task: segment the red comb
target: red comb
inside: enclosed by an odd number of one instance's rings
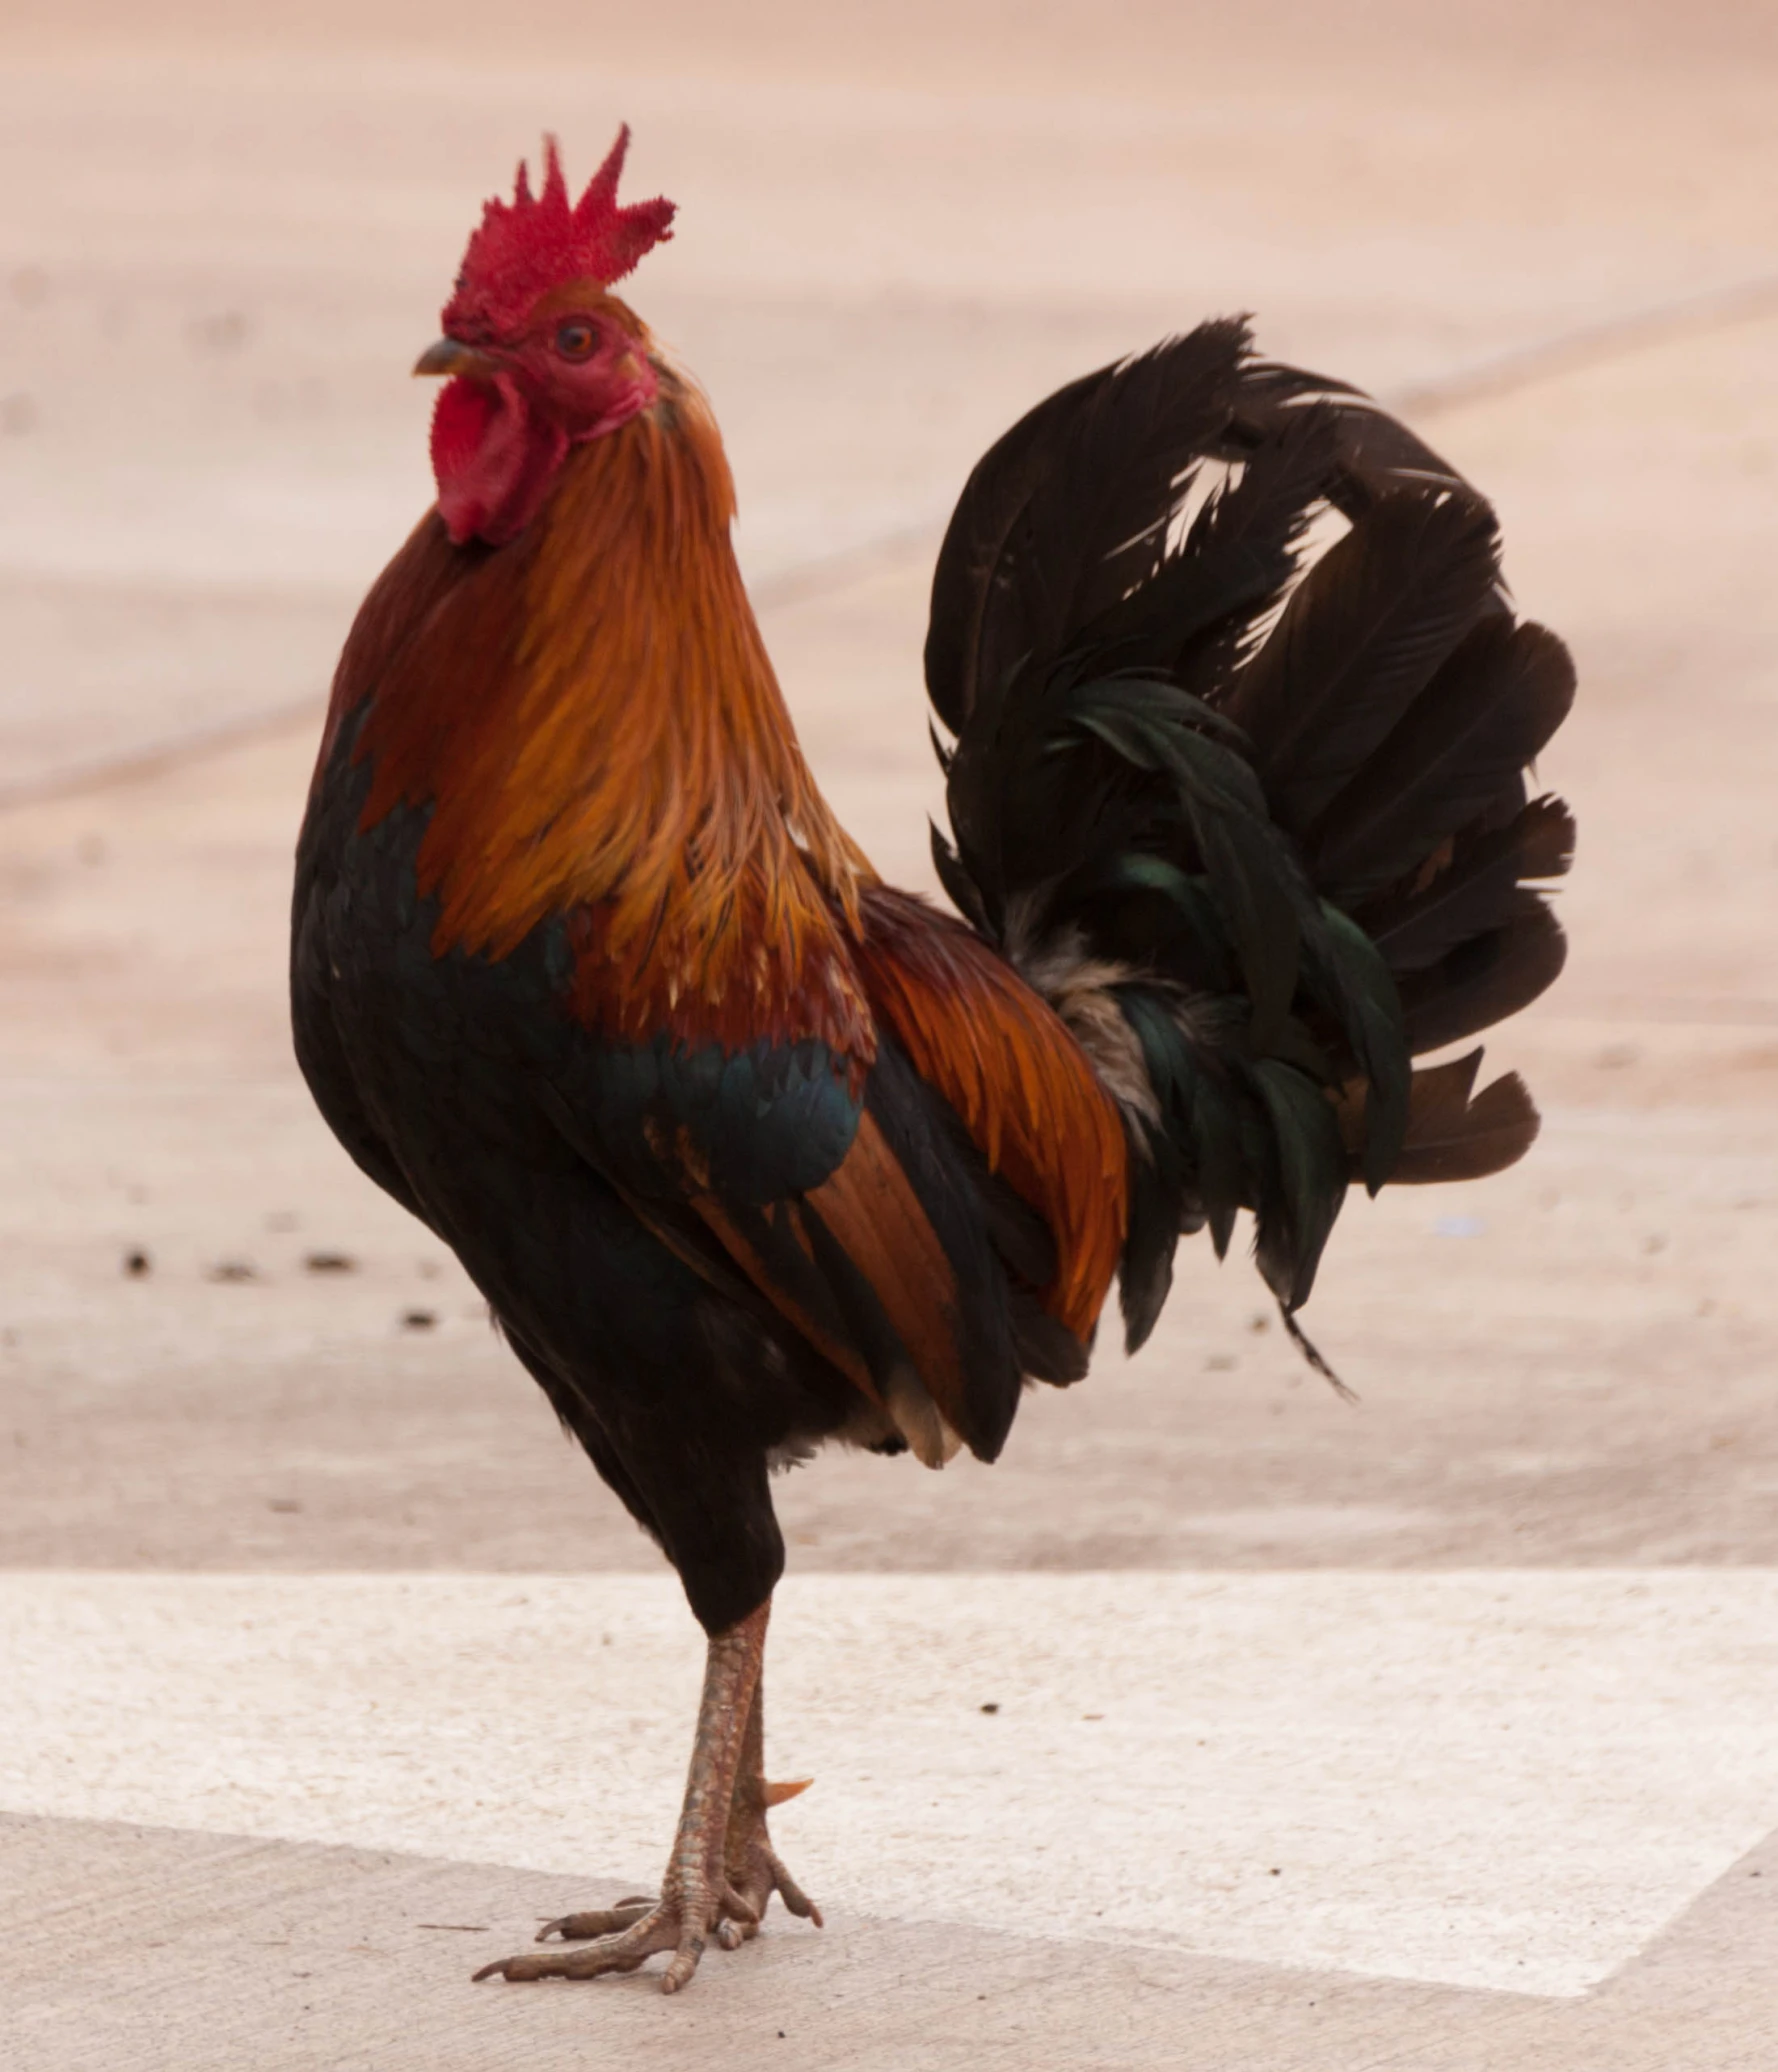
[[[670,237],[675,204],[660,198],[620,207],[615,196],[631,133],[627,123],[578,202],[570,205],[555,136],[544,139],[545,177],[540,195],[532,196],[526,163],[518,166],[513,202],[487,201],[481,223],[469,241],[450,302],[443,311],[443,328],[448,334],[472,342],[512,330],[547,290],[571,281],[586,280],[605,287],[626,275],[653,245]]]

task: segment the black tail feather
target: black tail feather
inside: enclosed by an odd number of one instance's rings
[[[1249,343],[1244,322],[1225,319],[1082,378],[1047,399],[1002,437],[972,472],[951,520],[936,569],[925,661],[928,691],[942,722],[961,735],[984,698],[994,698],[1027,660],[1061,656],[1087,625],[1158,572],[1179,482],[1222,435],[1232,412]]]
[[[1505,1169],[1523,1156],[1537,1136],[1540,1117],[1526,1087],[1517,1074],[1505,1074],[1476,1095],[1473,1090],[1483,1053],[1479,1047],[1460,1058],[1413,1073],[1403,1147],[1390,1176],[1395,1184],[1420,1184],[1481,1178]],[[1361,1177],[1359,1148],[1364,1142],[1366,1090],[1357,1084],[1347,1091],[1339,1107],[1341,1132],[1351,1154],[1353,1178]]]
[[[1435,857],[1402,886],[1357,908],[1357,918],[1399,979],[1432,966],[1463,943],[1483,935],[1509,915],[1520,881],[1551,879],[1567,873],[1576,835],[1572,813],[1561,800],[1546,796],[1525,804],[1502,826],[1476,826],[1453,838],[1446,858]]]
[[[1522,1156],[1538,1126],[1528,1092],[1512,1074],[1474,1093],[1478,1056],[1413,1073],[1409,1060],[1513,1014],[1552,982],[1563,961],[1562,931],[1532,882],[1561,876],[1573,851],[1573,820],[1559,800],[1527,800],[1523,773],[1570,709],[1574,674],[1559,640],[1515,619],[1500,582],[1495,522],[1488,504],[1422,441],[1348,386],[1250,356],[1244,324],[1223,321],[1070,385],[1015,426],[972,473],[940,554],[926,656],[933,706],[956,740],[945,767],[954,848],[934,830],[934,864],[960,912],[1016,959],[1093,959],[1138,1045],[1149,1098],[1125,1109],[1134,1157],[1121,1294],[1130,1344],[1148,1335],[1168,1291],[1177,1234],[1207,1226],[1220,1255],[1242,1206],[1254,1213],[1256,1259],[1293,1329],[1348,1184],[1478,1177]],[[1349,530],[1304,568],[1313,518],[1333,509]]]
[[[1330,897],[1350,907],[1414,869],[1456,830],[1472,824],[1513,789],[1567,715],[1574,693],[1574,669],[1565,647],[1545,628],[1494,617],[1475,627],[1360,770],[1328,804],[1306,842],[1312,873]]]
[[[1559,977],[1566,958],[1566,940],[1551,907],[1535,893],[1520,886],[1510,895],[1511,917],[1500,926],[1462,942],[1436,964],[1406,977],[1400,986],[1406,1035],[1412,1052],[1417,1055],[1461,1041],[1524,1009]]]
[[[1375,503],[1303,578],[1270,638],[1238,680],[1226,709],[1249,736],[1272,809],[1291,832],[1304,836],[1343,787],[1366,766],[1490,602],[1498,572],[1498,545],[1492,514],[1478,499],[1447,491],[1428,493],[1402,490]]]

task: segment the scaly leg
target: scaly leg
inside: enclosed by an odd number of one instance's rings
[[[803,1787],[773,1788],[758,1774],[763,1735],[757,1696],[770,1601],[736,1626],[712,1637],[682,1813],[659,1900],[624,1901],[617,1909],[571,1915],[546,1926],[537,1939],[599,1937],[585,1949],[515,1956],[486,1966],[475,1975],[478,1980],[495,1973],[515,1982],[551,1977],[583,1978],[635,1970],[653,1953],[672,1951],[661,1989],[672,1994],[691,1979],[714,1928],[727,1948],[754,1932],[773,1889],[783,1893],[787,1906],[819,1923],[819,1916],[772,1853],[764,1822],[765,1808]],[[737,1792],[737,1778],[745,1766],[747,1783]]]
[[[788,1911],[820,1928],[823,1924],[819,1908],[804,1894],[773,1849],[766,1823],[767,1810],[806,1791],[811,1779],[774,1784],[766,1781],[763,1766],[763,1670],[756,1683],[744,1735],[723,1845],[727,1891],[742,1902],[741,1908],[727,1908],[716,1932],[722,1947],[731,1950],[756,1934],[774,1891],[781,1897]]]

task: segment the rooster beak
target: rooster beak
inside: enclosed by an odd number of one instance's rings
[[[416,377],[467,376],[472,378],[491,379],[498,371],[495,359],[479,350],[445,336],[427,348],[416,362],[412,371]]]

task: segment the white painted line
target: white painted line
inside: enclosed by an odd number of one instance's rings
[[[825,1576],[795,1578],[782,1589],[769,1661],[768,1741],[774,1775],[815,1774],[818,1788],[778,1815],[780,1846],[822,1902],[874,1915],[1179,1947],[1224,1957],[1559,1995],[1581,1993],[1622,1963],[1778,1821],[1778,1571]],[[628,1575],[0,1575],[0,1807],[400,1849],[648,1884],[665,1854],[683,1771],[701,1655],[699,1637],[671,1579]]]

